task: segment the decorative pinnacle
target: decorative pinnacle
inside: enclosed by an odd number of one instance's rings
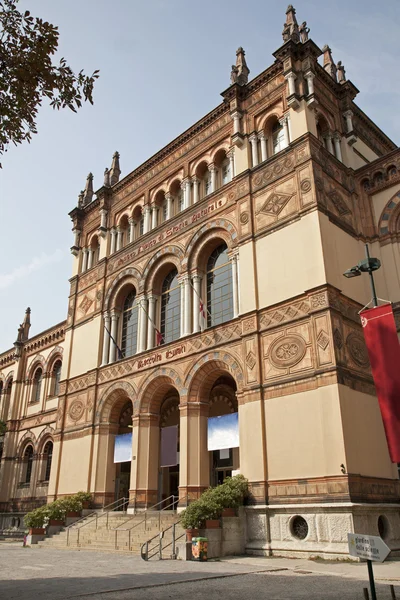
[[[232,65],[231,78],[231,84],[237,83],[242,86],[248,84],[248,76],[250,72],[246,62],[244,49],[241,47],[239,47],[236,52],[236,65]]]
[[[109,174],[110,172],[110,185],[112,186],[118,182],[120,177],[121,172],[120,167],[119,160],[120,156],[119,152],[116,151],[113,156],[111,168]]]
[[[90,172],[87,177],[86,182],[85,189],[83,195],[83,204],[86,205],[90,203],[92,201],[94,193],[93,190],[93,174]]]

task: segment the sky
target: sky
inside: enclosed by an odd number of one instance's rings
[[[0,172],[0,353],[13,345],[27,305],[31,307],[32,336],[66,319],[72,260],[69,249],[73,243],[69,213],[76,204],[88,173],[94,172],[94,189],[101,187],[105,167],[110,167],[113,152],[120,151],[122,178],[221,102],[221,94],[230,84],[230,73],[237,47],[244,46],[251,79],[273,63],[272,53],[281,45],[287,0],[146,0],[20,0],[19,7],[58,25],[60,33],[59,52],[76,72],[83,68],[88,75],[98,68],[101,74],[94,91],[94,107],[87,103],[76,115],[68,109],[54,112],[45,102],[39,112],[38,131],[31,143],[10,148],[1,160],[3,168]],[[334,61],[343,60],[347,76],[361,92],[355,101],[395,143],[400,144],[400,80],[398,76],[398,32],[400,28],[400,0],[337,0],[329,4],[316,0],[299,0],[294,3],[299,24],[305,19],[311,30],[310,37],[322,48],[325,43],[331,45]]]

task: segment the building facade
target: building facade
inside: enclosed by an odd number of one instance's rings
[[[298,25],[294,8],[288,7],[282,45],[274,54],[274,64],[250,81],[244,51],[240,48],[221,104],[138,168],[121,179],[118,152],[104,175],[104,184],[94,193],[91,173],[71,215],[74,233],[72,274],[66,321],[30,339],[28,311],[13,349],[0,355],[1,419],[6,422],[0,470],[0,505],[4,524],[34,506],[84,489],[92,492],[97,506],[107,505],[119,497],[129,497],[130,510],[147,508],[172,495],[179,496],[181,506],[230,474],[240,472],[248,478],[252,497],[246,510],[246,549],[250,553],[347,553],[347,531],[382,534],[389,543],[400,539],[398,468],[390,460],[358,312],[370,299],[368,278],[344,279],[343,272],[363,257],[365,241],[383,266],[375,275],[380,297],[400,302],[400,250],[399,246],[400,150],[354,103],[359,90],[347,79],[342,63],[335,64],[328,45],[321,50],[310,38],[306,24]],[[207,419],[238,412],[240,446],[223,453],[207,450]],[[160,443],[162,428],[178,426],[178,465],[160,467]],[[132,461],[116,464],[113,459],[115,435],[132,431]]]

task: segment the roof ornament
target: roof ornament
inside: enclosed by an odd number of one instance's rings
[[[91,202],[93,198],[94,193],[93,190],[93,174],[89,173],[87,177],[86,182],[85,189],[83,195],[83,205],[85,206]]]
[[[120,154],[116,151],[113,156],[111,168],[109,172],[110,181],[110,185],[112,186],[117,183],[118,183],[120,176],[121,173],[120,166],[119,162]]]
[[[310,38],[308,37],[310,30],[311,29],[307,27],[307,22],[305,21],[300,25],[299,29],[300,39],[301,43],[305,43]]]
[[[23,323],[18,327],[17,339],[14,343],[15,351],[15,355],[14,355],[17,360],[21,357],[23,344],[28,340],[30,327],[31,326],[30,319],[31,310],[29,306],[25,312]]]
[[[286,10],[286,21],[284,25],[283,31],[282,33],[283,41],[286,42],[290,40],[294,41],[295,43],[299,43],[300,39],[299,33],[299,29],[296,17],[296,11],[291,3]]]
[[[337,68],[333,60],[332,56],[332,52],[329,46],[325,45],[322,49],[323,54],[324,52],[323,63],[323,67],[326,72],[336,81],[337,81]]]
[[[82,189],[80,193],[78,196],[78,208],[83,208],[84,204],[84,192]]]
[[[342,61],[338,61],[337,66],[336,64],[337,71],[337,75],[338,83],[342,84],[346,82],[346,74],[344,66],[342,63]]]
[[[234,84],[236,83],[242,86],[246,85],[248,82],[248,76],[250,72],[246,62],[244,49],[241,47],[239,47],[236,52],[236,65],[232,65],[231,78],[231,83]]]
[[[105,168],[104,175],[104,184],[102,184],[106,187],[110,187],[110,172],[108,168]]]

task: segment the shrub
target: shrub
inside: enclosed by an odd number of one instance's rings
[[[45,524],[48,520],[48,516],[47,505],[36,509],[26,514],[24,518],[24,522],[27,527],[32,528],[43,528]]]
[[[92,500],[92,496],[91,493],[87,492],[79,491],[73,496],[82,502],[89,502]]]
[[[62,521],[65,519],[66,509],[63,501],[64,500],[60,499],[50,503],[46,506],[49,520],[55,520]]]
[[[66,497],[59,500],[59,503],[63,506],[65,513],[74,512],[80,512],[82,509],[82,502],[77,495],[73,495],[73,496]]]
[[[185,529],[195,529],[203,526],[206,520],[216,519],[220,517],[224,508],[236,508],[243,504],[243,501],[248,492],[248,484],[247,479],[240,475],[233,477],[227,477],[222,485],[213,488],[209,488],[203,493],[199,499],[191,503],[186,510],[182,512],[181,519],[182,524]]]

